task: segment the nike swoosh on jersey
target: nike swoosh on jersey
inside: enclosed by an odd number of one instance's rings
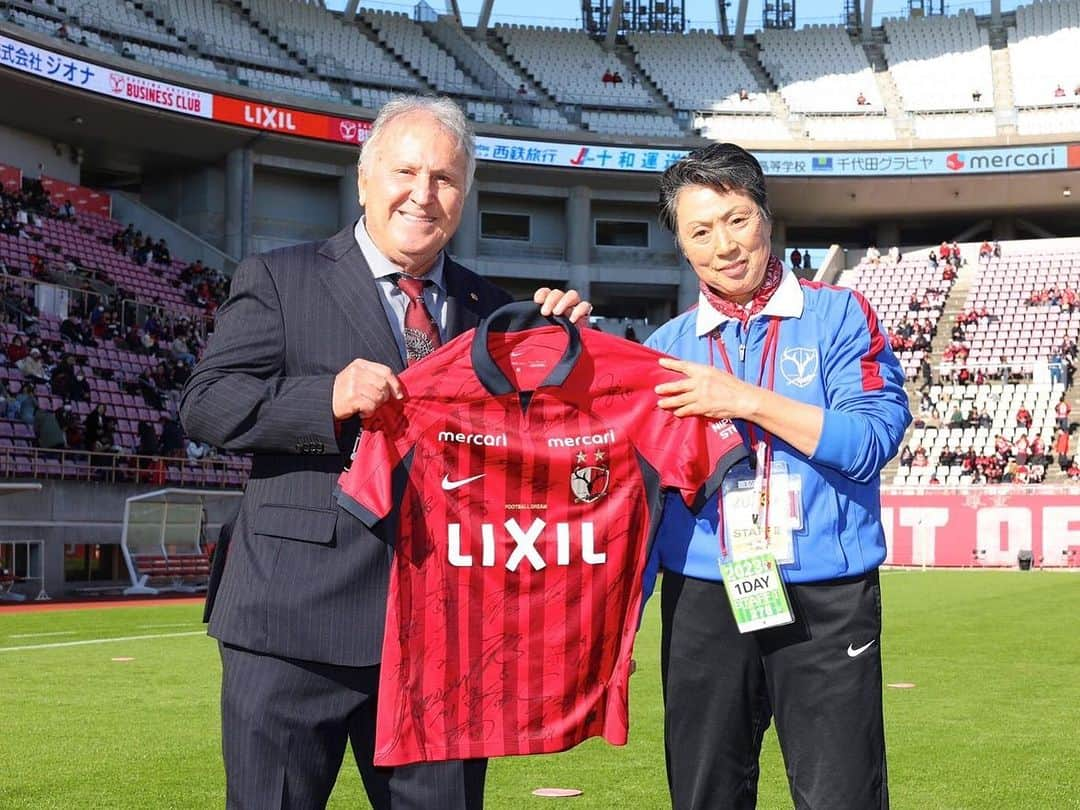
[[[855,658],[874,644],[874,640],[871,641],[855,649],[852,644],[849,643],[847,650],[847,655],[852,658]]]
[[[456,481],[451,481],[448,475],[444,475],[441,484],[441,488],[445,491],[451,491],[484,477],[485,474],[480,474],[474,476]]]

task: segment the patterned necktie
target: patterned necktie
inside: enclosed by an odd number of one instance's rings
[[[437,349],[442,343],[437,324],[426,306],[423,296],[424,286],[433,282],[404,275],[397,275],[396,284],[408,297],[404,320],[404,333],[407,363],[411,365]]]

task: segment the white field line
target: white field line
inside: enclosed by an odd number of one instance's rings
[[[10,634],[7,638],[16,639],[44,637],[68,635],[72,635],[76,633],[76,631],[54,631],[52,632],[31,633],[15,634]]]
[[[96,639],[18,646],[0,647],[0,653],[80,646],[103,644],[115,642],[126,642],[144,640],[205,635],[205,630],[199,630],[190,632],[155,634]]]
[[[183,627],[193,627],[197,626],[201,623],[197,621],[189,621],[187,622],[160,624],[146,624],[136,626],[136,629],[157,629]]]

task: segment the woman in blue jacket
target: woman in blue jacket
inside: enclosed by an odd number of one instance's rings
[[[796,279],[770,251],[771,219],[761,167],[753,156],[733,144],[712,144],[669,166],[661,181],[661,215],[701,283],[698,305],[653,333],[646,344],[675,357],[659,362],[684,376],[657,389],[660,407],[685,415],[734,419],[750,448],[752,462],[732,470],[721,491],[696,515],[669,497],[658,536],[652,568],[662,568],[662,656],[668,774],[673,806],[679,810],[755,807],[761,739],[774,718],[796,807],[830,810],[888,807],[881,687],[879,566],[887,553],[880,518],[879,472],[896,453],[910,419],[904,376],[873,310],[858,292]]]

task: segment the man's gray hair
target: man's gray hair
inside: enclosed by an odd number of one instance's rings
[[[679,192],[687,186],[702,186],[714,189],[721,193],[745,191],[754,201],[767,220],[772,217],[767,198],[764,174],[757,159],[739,146],[729,143],[715,143],[693,151],[667,168],[660,179],[660,223],[674,233],[677,233],[676,203]]]
[[[398,118],[420,112],[427,113],[436,119],[439,125],[454,136],[466,159],[466,194],[472,185],[476,165],[474,134],[472,128],[460,107],[448,97],[401,95],[393,98],[381,108],[372,126],[371,131],[362,148],[358,162],[358,168],[362,172],[372,159],[373,153],[378,150],[389,124]]]

